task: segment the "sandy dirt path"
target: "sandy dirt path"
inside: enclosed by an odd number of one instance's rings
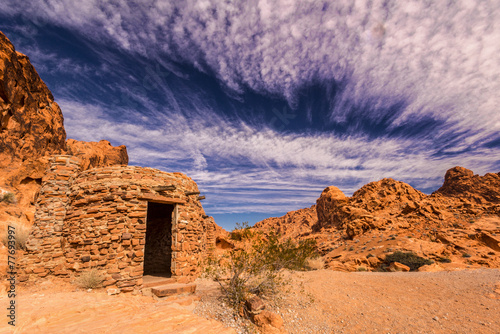
[[[500,333],[500,269],[485,269],[447,272],[384,273],[368,272],[347,273],[324,270],[288,274],[292,282],[290,291],[268,306],[283,317],[286,329],[292,333]],[[70,284],[57,281],[42,281],[28,287],[19,287],[18,306],[16,331],[11,330],[4,319],[0,325],[0,333],[213,333],[222,334],[235,332],[216,321],[192,313],[195,304],[185,305],[168,301],[157,301],[152,298],[127,294],[109,296],[103,291],[78,291]],[[199,279],[197,293],[200,298],[214,301],[218,291],[214,283]],[[196,308],[206,310],[200,314],[206,316],[215,304],[203,301]],[[233,323],[231,310],[222,312],[228,319],[219,319],[228,324]],[[0,305],[7,305],[7,299],[4,292],[0,298]]]
[[[273,302],[267,300],[267,307],[282,316],[285,329],[290,333],[475,333],[500,333],[500,269],[485,269],[442,272],[402,272],[394,273],[360,272],[348,273],[325,270],[287,274],[292,283],[289,292],[281,295]],[[218,306],[217,293],[217,286],[205,280],[200,286],[202,301],[194,311],[198,314],[215,318],[229,325],[235,326],[229,311]],[[240,326],[239,332],[244,333]]]
[[[410,272],[386,273],[368,272],[346,273],[323,270],[294,275],[292,294],[282,300],[279,312],[283,316],[287,329],[292,333],[496,333],[500,333],[500,270],[495,269],[487,270],[471,270],[447,272]]]
[[[21,287],[17,302],[19,307],[17,311],[17,323],[15,329],[7,325],[3,315],[0,327],[0,333],[42,333],[46,334],[59,333],[77,334],[81,333],[187,333],[226,334],[235,333],[232,329],[226,328],[221,324],[214,320],[205,319],[190,312],[194,306],[189,298],[180,300],[180,304],[169,301],[156,301],[152,297],[134,296],[127,294],[108,296],[105,291],[76,291],[69,283],[45,281],[40,284],[26,288]],[[7,305],[7,299],[4,293],[0,299],[0,305]]]

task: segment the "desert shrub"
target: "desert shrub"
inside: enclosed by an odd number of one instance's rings
[[[393,262],[397,262],[405,265],[409,267],[411,271],[415,271],[420,267],[424,265],[428,265],[433,264],[431,260],[423,258],[411,252],[405,252],[397,251],[392,254],[386,255],[385,264],[388,265]]]
[[[277,293],[280,287],[284,287],[287,283],[283,275],[283,269],[300,270],[307,270],[307,260],[316,256],[316,244],[314,240],[302,240],[297,243],[289,239],[281,242],[276,234],[272,234],[265,238],[254,241],[250,250],[236,249],[232,250],[223,258],[216,260],[212,258],[208,258],[205,268],[205,276],[218,282],[224,296],[236,310],[250,295],[266,296],[271,297]]]
[[[14,229],[15,233],[11,235],[14,237],[16,244],[16,249],[21,250],[26,250],[26,246],[27,240],[29,236],[30,230],[30,228],[20,224],[14,223],[9,224],[9,226],[14,227]],[[9,231],[8,233],[9,228],[7,226],[7,228],[2,235],[1,238],[2,243],[7,247],[8,246],[9,236]]]
[[[93,289],[101,287],[104,280],[104,278],[102,274],[96,269],[91,269],[90,271],[86,271],[81,273],[77,279],[75,280],[75,284],[80,287],[82,288],[89,289]]]
[[[442,263],[450,263],[452,262],[451,259],[450,259],[446,257],[439,257],[437,260]]]
[[[325,267],[325,262],[323,258],[319,257],[313,257],[315,258],[310,258],[306,259],[306,263],[305,264],[307,269],[310,270],[317,270],[324,269]]]
[[[230,237],[232,240],[241,241],[245,239],[248,240],[252,239],[255,235],[255,231],[254,233],[251,228],[248,224],[248,222],[244,222],[242,223],[236,223],[236,228],[231,232],[230,233]]]
[[[472,255],[468,253],[465,253],[461,255],[463,256],[461,257],[468,258],[472,257]]]
[[[358,272],[362,272],[367,271],[367,268],[363,266],[359,266],[357,269]]]
[[[11,204],[16,202],[16,201],[14,193],[10,192],[7,192],[0,196],[0,202],[3,202]]]

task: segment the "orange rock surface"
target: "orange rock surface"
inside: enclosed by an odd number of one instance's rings
[[[336,270],[353,271],[361,267],[375,270],[385,259],[386,255],[397,250],[410,251],[418,255],[435,261],[437,265],[426,270],[458,269],[480,267],[500,267],[500,175],[491,173],[481,177],[462,167],[454,167],[447,172],[443,186],[431,195],[427,195],[402,182],[387,178],[367,184],[354,193],[352,197],[347,197],[336,187],[327,187],[318,199],[316,205],[308,209],[297,210],[279,218],[270,218],[256,224],[255,228],[264,232],[277,231],[284,238],[312,238],[317,240],[320,254],[324,256],[328,266]]]
[[[128,156],[125,146],[113,147],[108,141],[92,142],[88,143],[69,139],[66,143],[66,134],[63,123],[63,115],[53,96],[30,62],[28,57],[16,51],[13,45],[4,34],[0,31],[0,192],[10,192],[14,194],[15,199],[14,203],[0,202],[0,234],[4,230],[7,223],[12,222],[19,223],[29,226],[33,223],[35,197],[40,188],[42,178],[47,169],[49,157],[54,154],[75,154],[83,161],[83,169],[106,166],[128,164]]]
[[[89,142],[79,141],[72,139],[68,139],[66,143],[67,145],[67,154],[73,155],[79,157],[82,162],[82,169],[85,170],[97,167],[106,167],[116,165],[128,165],[128,156],[126,146],[122,145],[117,147],[112,146],[110,142],[105,140],[102,140],[98,142]]]

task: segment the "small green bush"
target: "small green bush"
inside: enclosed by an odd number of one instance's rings
[[[465,258],[469,258],[473,256],[472,255],[468,253],[465,253],[461,255]]]
[[[363,272],[367,271],[367,268],[363,266],[359,266],[357,269],[358,272]]]
[[[451,259],[450,259],[446,257],[439,257],[437,260],[442,263],[450,263],[452,262]]]
[[[16,223],[12,223],[8,225],[11,226],[11,230],[12,232],[12,227],[14,227],[14,234],[11,234],[13,237],[16,243],[16,249],[21,250],[26,250],[26,244],[29,236],[30,230],[30,228],[24,226]],[[7,228],[2,235],[1,238],[2,243],[7,247],[8,246],[9,236],[9,227],[7,227]]]
[[[248,224],[248,222],[244,222],[242,223],[236,223],[236,228],[231,232],[230,233],[230,238],[233,240],[240,241],[245,240],[243,239],[249,240],[255,236],[255,232],[253,232],[251,228]]]
[[[16,201],[14,193],[10,192],[5,192],[0,198],[0,202],[4,202],[10,204],[12,204],[16,202]]]
[[[405,265],[409,267],[411,271],[415,271],[420,267],[424,265],[428,265],[433,264],[431,260],[420,257],[415,254],[411,252],[405,252],[397,251],[392,254],[386,256],[385,260],[385,264],[388,265],[393,262],[397,262]]]
[[[91,269],[90,271],[82,272],[79,277],[75,280],[76,285],[82,288],[89,289],[93,289],[101,287],[104,280],[104,278],[100,272],[96,269]]]
[[[266,238],[255,240],[250,250],[236,249],[229,252],[226,257],[218,260],[211,258],[207,260],[205,267],[205,276],[218,282],[222,292],[230,305],[237,310],[249,295],[267,296],[271,298],[277,293],[279,287],[284,287],[287,283],[283,276],[283,269],[300,270],[306,270],[309,259],[317,257],[316,250],[316,242],[312,240],[301,240],[297,243],[289,239],[281,242],[276,234],[271,234]]]

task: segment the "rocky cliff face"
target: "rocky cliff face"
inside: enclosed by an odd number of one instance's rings
[[[31,224],[34,213],[34,198],[40,188],[41,180],[47,169],[49,157],[54,154],[76,154],[83,162],[83,169],[110,166],[115,164],[122,165],[128,163],[128,155],[125,146],[113,147],[106,140],[95,143],[80,142],[70,139],[66,143],[66,134],[63,124],[63,115],[53,96],[30,62],[28,57],[16,51],[13,45],[4,34],[0,32],[0,192],[9,192],[14,194],[13,204],[0,200],[0,232],[8,222],[18,222]]]
[[[63,115],[53,96],[32,65],[27,56],[15,51],[14,47],[4,34],[0,32],[0,152],[1,156],[0,166],[5,167],[17,159],[24,160],[29,159],[34,160],[53,152],[63,152],[66,147],[65,141],[66,135],[63,125]]]
[[[454,167],[447,172],[443,186],[431,195],[426,195],[403,182],[387,179],[369,183],[354,193],[352,197],[347,197],[336,187],[327,187],[318,199],[315,207],[292,212],[280,218],[271,218],[255,224],[255,228],[264,231],[278,231],[286,238],[313,238],[318,241],[319,251],[325,258],[330,267],[342,270],[355,270],[359,267],[375,269],[384,260],[386,255],[397,250],[410,251],[440,263],[432,268],[463,268],[469,266],[500,267],[500,179],[499,174],[476,175],[471,171],[461,167]],[[304,215],[298,212],[307,212],[307,224],[304,224]],[[316,211],[316,218],[310,214],[312,210]]]

